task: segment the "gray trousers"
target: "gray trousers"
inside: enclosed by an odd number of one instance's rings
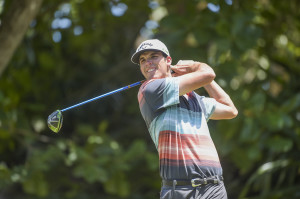
[[[220,184],[209,184],[196,187],[192,187],[191,185],[185,186],[163,186],[161,190],[160,197],[160,199],[227,199],[227,193],[223,182],[218,183]]]

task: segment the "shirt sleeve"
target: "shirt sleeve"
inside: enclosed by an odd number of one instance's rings
[[[213,98],[206,97],[202,96],[198,96],[199,102],[202,109],[204,109],[203,112],[205,116],[206,120],[207,122],[215,110],[216,106],[216,100]]]
[[[149,106],[150,106],[153,111],[156,111],[160,109],[169,107],[170,106],[175,105],[179,103],[179,82],[178,78],[174,77],[170,78],[157,79],[152,81],[145,87],[144,94],[145,100]]]

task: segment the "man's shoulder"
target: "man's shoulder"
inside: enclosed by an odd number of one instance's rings
[[[138,93],[138,100],[141,101],[145,96],[146,89],[148,90],[154,87],[156,85],[151,84],[155,81],[159,79],[149,79],[151,80],[146,80],[140,87]]]
[[[147,91],[151,91],[155,90],[165,84],[166,78],[162,78],[160,79],[151,79],[144,82],[141,86],[139,90],[139,92],[145,92],[147,89]]]

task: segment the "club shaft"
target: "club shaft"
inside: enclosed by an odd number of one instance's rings
[[[61,112],[63,112],[71,109],[82,105],[88,103],[102,98],[119,92],[123,91],[128,89],[139,85],[143,83],[145,81],[140,81],[135,83],[134,83],[123,87],[107,93],[101,95],[88,100],[82,102],[66,108],[62,109]]]

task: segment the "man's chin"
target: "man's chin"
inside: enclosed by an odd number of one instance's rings
[[[145,79],[149,79],[147,80],[152,79],[159,79],[164,78],[164,76],[160,74],[154,73],[156,74],[148,75],[149,76]]]
[[[152,75],[148,75],[147,79],[156,79],[156,75],[154,74]]]

